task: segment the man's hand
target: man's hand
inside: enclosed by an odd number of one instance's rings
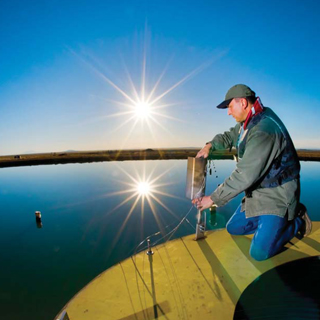
[[[212,146],[211,143],[206,144],[198,153],[197,152],[196,158],[201,158],[199,157],[207,158],[209,154],[209,152]]]
[[[205,196],[201,198],[193,199],[192,202],[195,206],[196,204],[197,209],[201,209],[199,210],[202,211],[209,208],[214,205],[214,203],[211,199],[210,196]]]

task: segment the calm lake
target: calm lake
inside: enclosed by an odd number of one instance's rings
[[[187,160],[168,160],[166,161],[137,161],[58,165],[8,168],[0,169],[0,246],[1,250],[0,279],[0,298],[1,318],[8,320],[52,320],[69,300],[84,286],[101,272],[131,255],[137,250],[143,249],[144,245],[137,247],[146,237],[162,230],[162,234],[151,236],[151,242],[164,241],[169,237],[161,238],[174,229],[189,211],[187,218],[173,235],[172,239],[193,233],[196,222],[196,209],[191,207],[191,203],[185,196]],[[311,219],[319,221],[320,215],[317,204],[320,187],[320,163],[301,162],[301,201],[307,206]],[[207,221],[208,229],[223,228],[238,205],[242,195],[240,195],[223,208],[217,208],[216,214],[207,213]],[[207,195],[231,173],[235,166],[233,161],[222,160],[213,162],[215,166],[207,180]],[[36,223],[35,211],[42,211],[42,225]],[[140,192],[146,191],[147,185],[143,181],[149,181],[149,196],[142,196]]]

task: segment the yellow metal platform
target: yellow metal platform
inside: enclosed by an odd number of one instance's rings
[[[225,229],[208,232],[206,238],[195,242],[193,235],[171,241],[153,248],[154,255],[149,256],[142,252],[114,266],[98,276],[77,294],[64,308],[67,312],[70,320],[112,320],[185,319],[220,319],[227,320],[233,318],[235,306],[241,294],[250,283],[260,275],[278,265],[305,257],[320,255],[320,222],[313,222],[313,232],[309,236],[301,240],[293,239],[284,252],[266,261],[258,262],[252,259],[248,254],[251,241],[249,236],[230,236]]]

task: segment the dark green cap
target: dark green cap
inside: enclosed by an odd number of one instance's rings
[[[225,97],[225,100],[216,107],[221,109],[226,108],[227,108],[232,99],[236,98],[255,97],[255,92],[248,87],[248,86],[241,84],[237,84],[229,89]]]

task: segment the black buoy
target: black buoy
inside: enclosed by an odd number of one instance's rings
[[[35,211],[36,220],[40,220],[41,222],[41,212],[39,211]]]
[[[42,228],[41,212],[39,211],[35,211],[36,221],[37,226],[38,228]]]

